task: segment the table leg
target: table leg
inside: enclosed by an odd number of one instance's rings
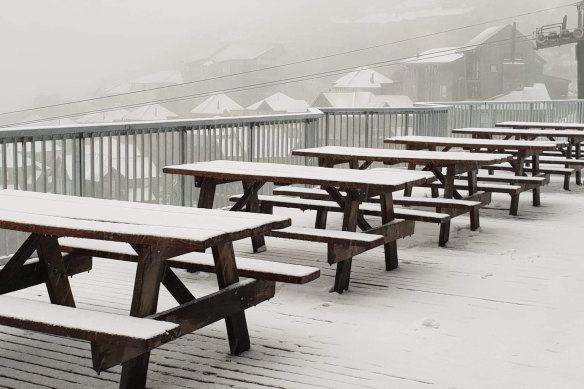
[[[342,231],[356,231],[357,223],[359,215],[359,202],[357,196],[355,196],[354,191],[348,191],[344,204],[344,213],[342,227]],[[352,257],[343,261],[337,263],[336,273],[334,285],[334,291],[341,294],[349,288],[350,277],[352,261]]]
[[[204,208],[211,209],[213,206],[216,188],[217,185],[215,180],[208,178],[202,178],[202,179],[199,195],[198,204],[198,208]]]
[[[388,223],[395,219],[393,207],[393,200],[391,191],[386,193],[383,193],[380,197],[381,208],[382,224]],[[397,242],[395,241],[384,244],[386,271],[394,270],[399,267],[398,261]]]
[[[219,288],[223,289],[230,285],[238,282],[239,280],[232,242],[226,242],[212,248]],[[250,348],[250,340],[244,311],[240,312],[230,316],[225,319],[227,330],[230,349],[232,354],[238,354]]]
[[[532,157],[532,176],[536,176],[539,175],[539,154],[535,153]],[[541,202],[540,193],[541,188],[539,187],[535,187],[532,192],[533,194],[533,206],[540,206]]]
[[[444,198],[447,199],[451,199],[453,198],[456,191],[454,183],[455,179],[455,168],[451,166],[447,167],[446,175],[442,177],[444,177]]]
[[[244,191],[249,194],[249,198],[246,205],[246,211],[253,213],[260,213],[260,208],[257,191],[264,183],[256,183],[248,181],[243,182]],[[258,235],[254,234],[251,238],[253,251],[254,253],[258,253],[266,251],[266,247],[265,240],[264,236],[260,234]]]
[[[406,184],[406,186],[404,190],[404,196],[406,197],[410,197],[412,196],[413,186],[412,184]],[[409,163],[408,166],[408,170],[414,170],[416,169],[416,165],[411,163]]]
[[[37,245],[37,251],[40,261],[45,268],[46,276],[46,284],[51,303],[75,308],[75,304],[64,263],[57,237],[51,236],[41,236]]]
[[[145,317],[150,315],[156,313],[159,293],[161,283],[165,266],[164,256],[160,247],[144,245],[132,245],[139,256],[136,273],[131,309],[130,314],[135,317]],[[120,383],[120,388],[145,388],[147,375],[150,352],[148,352],[122,364],[122,373]]]
[[[478,192],[477,185],[478,185],[477,180],[477,170],[472,170],[467,173],[469,197]],[[477,230],[480,226],[479,213],[479,209],[477,208],[470,211],[470,220],[471,230],[473,231]]]
[[[574,138],[570,138],[568,142],[566,159],[572,159],[573,157],[573,150]],[[570,175],[565,175],[564,178],[564,188],[565,190],[569,190],[570,182]],[[568,163],[564,166],[569,169],[569,167]]]

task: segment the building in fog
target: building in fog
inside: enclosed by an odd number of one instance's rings
[[[543,71],[545,60],[536,52],[530,39],[515,29],[513,25],[488,27],[461,47],[438,48],[426,51],[406,61],[403,76],[403,92],[416,101],[486,100],[528,87],[532,87],[536,83],[547,83]],[[561,84],[554,94],[562,96]],[[564,95],[567,95],[567,83]]]
[[[308,111],[309,107],[307,101],[294,99],[280,92],[274,94],[251,105],[246,109],[251,112],[259,115],[266,114],[289,113],[303,113]]]
[[[413,107],[413,102],[408,96],[402,95],[376,95],[370,92],[323,92],[315,99],[311,105],[312,107],[329,108],[380,108],[382,107],[405,108]]]
[[[394,81],[379,72],[375,70],[364,67],[362,67],[345,75],[335,81],[330,89],[330,92],[370,92],[377,95],[392,94]]]
[[[196,116],[201,117],[205,117],[228,116],[240,113],[244,108],[228,96],[224,94],[217,94],[210,97],[195,107],[191,112]]]

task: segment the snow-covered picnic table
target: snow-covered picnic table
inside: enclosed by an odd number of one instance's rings
[[[576,184],[581,186],[581,170],[584,166],[584,162],[574,161],[566,161],[572,159],[581,160],[581,144],[584,140],[584,131],[575,129],[564,129],[559,125],[558,129],[548,128],[515,128],[511,127],[491,128],[465,128],[451,130],[455,134],[461,134],[470,135],[476,139],[492,139],[499,136],[506,140],[514,138],[520,140],[534,140],[543,137],[555,142],[557,138],[568,139],[567,146],[560,144],[558,146],[558,151],[553,151],[543,152],[540,161],[545,163],[556,164],[563,164],[567,168],[573,167],[576,171]]]
[[[258,196],[258,192],[265,183],[272,183],[281,185],[296,184],[318,185],[327,191],[332,199],[341,208],[344,215],[342,231],[302,230],[287,231],[285,236],[278,232],[277,236],[328,243],[329,247],[328,255],[329,263],[337,263],[334,291],[340,293],[348,289],[350,276],[352,256],[365,250],[356,251],[358,245],[366,245],[366,250],[382,243],[385,248],[386,269],[390,270],[397,267],[397,250],[396,239],[413,234],[414,222],[410,220],[398,220],[394,214],[392,192],[405,189],[407,185],[423,185],[433,178],[433,174],[426,172],[410,172],[405,170],[387,169],[380,171],[363,171],[332,169],[324,167],[219,160],[172,166],[167,166],[162,170],[166,173],[195,176],[195,185],[200,187],[198,206],[202,208],[212,208],[217,184],[242,181],[244,193],[236,199],[231,211],[239,211],[245,209],[250,212],[272,211],[259,209],[262,196]],[[363,199],[379,195],[381,205],[380,210],[382,223],[380,227],[372,228],[359,211],[359,205]],[[263,234],[257,234],[251,239],[255,253],[266,249]],[[357,226],[367,234],[363,240],[363,234],[355,233]],[[370,242],[374,235],[381,239],[374,242]],[[310,204],[306,204],[306,209],[311,209]]]
[[[497,163],[499,169],[512,169],[517,177],[524,176],[526,159],[530,158],[532,176],[544,178],[545,174],[540,172],[540,161],[539,157],[542,152],[549,151],[555,151],[559,148],[565,145],[565,142],[555,141],[550,141],[483,139],[477,139],[445,137],[419,136],[400,136],[386,139],[384,143],[393,144],[404,145],[410,150],[422,150],[427,149],[435,152],[440,147],[442,152],[448,152],[453,148],[461,148],[466,150],[484,152],[485,150],[489,152],[512,153],[514,158],[507,161],[510,165],[510,167]],[[539,206],[541,202],[540,197],[540,187],[547,180],[543,180],[540,184],[530,184],[530,188],[533,193],[533,206]],[[511,210],[513,215],[516,202],[512,201]]]
[[[0,271],[0,295],[41,283],[46,284],[52,305],[0,296],[0,324],[91,341],[94,367],[98,372],[123,363],[120,387],[141,387],[145,385],[150,350],[216,321],[225,318],[231,351],[237,353],[247,350],[250,344],[244,310],[274,296],[276,282],[264,279],[239,281],[232,241],[290,226],[290,219],[271,215],[227,213],[223,211],[127,202],[8,190],[0,192],[0,228],[28,232],[30,236]],[[130,317],[74,309],[75,302],[67,276],[91,269],[91,256],[61,255],[59,237],[68,237],[107,241],[105,245],[128,244],[137,265]],[[193,252],[204,252],[208,247],[212,249],[214,264],[207,265],[217,274],[220,290],[210,295],[193,297],[165,260]],[[175,308],[157,313],[158,294],[162,283],[180,303]],[[256,274],[269,272],[269,266],[255,269]],[[39,260],[28,260],[35,250]],[[306,277],[306,274],[291,273],[291,277]],[[275,272],[283,269],[274,264]],[[308,274],[312,279],[319,274]]]

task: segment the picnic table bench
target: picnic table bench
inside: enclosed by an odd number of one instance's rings
[[[576,184],[581,186],[581,171],[584,167],[584,161],[581,160],[581,148],[580,144],[584,141],[584,131],[579,130],[553,129],[544,129],[522,128],[518,129],[510,128],[464,128],[451,130],[455,134],[465,134],[477,139],[492,139],[496,136],[501,136],[505,140],[513,138],[517,139],[532,140],[542,137],[549,139],[551,141],[557,141],[557,138],[565,138],[569,140],[566,147],[559,143],[557,150],[543,151],[540,156],[540,163],[553,165],[558,164],[564,165],[564,169],[559,169],[555,170],[551,167],[548,168],[552,174],[557,174],[564,175],[564,189],[569,190],[570,178],[573,171],[568,169],[574,169],[576,178]]]
[[[513,156],[498,154],[474,154],[462,152],[443,153],[434,151],[402,150],[327,146],[315,148],[294,150],[293,155],[317,158],[319,163],[323,166],[332,166],[347,163],[354,169],[366,169],[376,162],[388,165],[407,163],[409,171],[415,171],[416,166],[422,166],[424,171],[430,171],[440,183],[433,183],[427,182],[422,185],[435,185],[444,189],[444,198],[454,200],[478,201],[482,205],[489,204],[491,197],[490,193],[479,191],[477,187],[476,173],[480,166],[510,160]],[[471,229],[475,230],[480,227],[479,212],[478,207],[442,207],[449,208],[448,213],[453,217],[466,213],[470,214]],[[460,194],[454,184],[455,175],[468,173],[468,197]],[[412,187],[417,185],[413,183],[407,185],[404,192],[407,197],[411,196]],[[435,187],[433,191],[433,197],[438,197],[438,191]]]
[[[479,151],[487,153],[500,152],[509,155],[512,149],[516,157],[505,162],[510,165],[509,169],[515,172],[515,176],[525,176],[525,161],[530,157],[532,166],[530,169],[534,178],[531,183],[506,177],[508,184],[521,186],[525,190],[533,190],[533,206],[539,206],[541,202],[540,195],[540,187],[550,180],[548,176],[540,171],[539,154],[544,151],[556,149],[561,142],[541,141],[502,140],[494,139],[477,139],[442,137],[416,136],[403,136],[386,139],[385,143],[405,145],[408,149],[421,150],[425,149],[436,150],[440,147],[443,152],[449,151],[453,148],[460,148],[472,151]],[[519,194],[511,196],[510,215],[516,215],[518,211]],[[481,166],[486,168],[491,165],[506,166],[505,163],[498,162]],[[482,180],[488,181],[494,179],[482,176]],[[501,176],[493,178],[500,183]]]
[[[237,354],[250,348],[250,342],[244,310],[274,296],[276,280],[294,279],[300,283],[318,277],[318,269],[275,265],[257,262],[247,265],[248,275],[259,278],[240,281],[232,241],[247,238],[256,233],[269,233],[273,229],[289,227],[290,219],[271,215],[233,215],[217,210],[195,209],[9,190],[2,190],[0,194],[0,228],[29,232],[29,236],[16,252],[0,270],[0,295],[42,283],[46,284],[51,304],[5,296],[0,296],[0,324],[83,340],[91,342],[93,368],[98,372],[122,363],[121,388],[145,387],[150,350],[219,320],[225,319],[231,353]],[[76,309],[68,277],[91,268],[91,254],[114,251],[107,243],[132,249],[132,260],[137,263],[135,282],[129,317],[121,315]],[[202,265],[216,274],[220,290],[206,296],[195,298],[172,270],[167,260],[180,261],[179,257],[211,249],[213,259]],[[162,312],[156,312],[160,285],[165,286],[180,305]],[[63,255],[58,239],[77,238],[70,245],[70,254]],[[29,259],[36,250],[39,259]]]
[[[334,290],[338,293],[343,293],[349,286],[352,259],[354,255],[379,245],[384,245],[386,270],[397,269],[398,261],[396,240],[414,234],[414,221],[395,218],[392,193],[405,188],[408,183],[423,184],[433,176],[427,173],[419,174],[412,174],[405,171],[392,173],[368,171],[363,172],[338,170],[321,167],[235,161],[212,161],[164,167],[165,173],[195,176],[195,185],[200,187],[198,206],[202,208],[212,208],[216,186],[220,184],[241,181],[244,191],[231,208],[231,212],[244,210],[253,213],[270,212],[270,208],[262,207],[257,193],[266,182],[282,185],[295,184],[320,185],[342,209],[343,219],[342,231],[337,231],[306,228],[288,228],[272,232],[274,236],[327,243],[328,247],[328,260],[331,265],[337,263]],[[365,199],[372,196],[380,196],[382,226],[372,227],[359,211],[359,204]],[[251,240],[254,251],[265,250],[264,234],[255,234]],[[368,235],[356,232],[357,226]]]

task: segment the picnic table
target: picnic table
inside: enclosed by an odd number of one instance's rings
[[[282,185],[297,184],[318,185],[328,192],[332,199],[342,208],[343,216],[342,231],[356,232],[356,227],[369,234],[381,235],[384,239],[386,270],[396,269],[398,260],[396,239],[413,234],[414,223],[406,220],[396,220],[394,214],[392,192],[404,189],[409,184],[423,184],[433,176],[429,174],[415,174],[405,171],[352,171],[332,169],[322,167],[220,160],[214,161],[163,167],[165,173],[195,176],[195,186],[200,187],[198,206],[202,208],[212,208],[216,186],[220,184],[241,181],[245,192],[232,207],[230,211],[241,211],[245,208],[248,212],[260,212],[258,192],[265,183],[272,183]],[[382,226],[373,228],[359,211],[359,205],[363,200],[372,196],[380,196]],[[340,293],[348,289],[352,259],[350,255],[338,261],[328,261],[337,263],[334,291]],[[263,234],[256,234],[252,240],[254,251],[265,250],[265,244]],[[351,253],[356,242],[348,242],[343,246],[336,246],[335,251],[344,251]],[[310,233],[318,238],[322,233]],[[309,237],[306,231],[302,236]]]
[[[232,241],[290,226],[289,218],[258,214],[228,214],[219,210],[197,209],[8,190],[0,192],[0,228],[26,232],[31,234],[0,271],[0,295],[46,282],[51,304],[4,296],[0,296],[0,325],[4,325],[91,341],[94,370],[98,372],[119,364],[123,366],[120,387],[145,387],[150,349],[225,318],[231,352],[236,354],[249,349],[250,343],[244,310],[274,296],[275,290],[274,281],[250,279],[240,282]],[[58,240],[61,236],[103,241],[110,244],[127,243],[135,250],[137,266],[130,316],[117,315],[74,308],[76,303],[67,276],[92,268],[87,258],[63,256]],[[166,264],[166,259],[194,252],[202,252],[211,248],[214,262],[211,266],[217,277],[220,290],[207,296],[194,297]],[[158,294],[162,283],[178,301],[179,305],[163,312],[157,312]],[[38,260],[27,261],[36,249]]]
[[[416,166],[423,166],[423,170],[431,172],[443,185],[445,198],[482,200],[477,188],[476,171],[482,166],[512,160],[512,155],[497,154],[456,152],[444,153],[435,151],[380,149],[333,146],[326,146],[314,148],[293,150],[293,155],[318,158],[320,166],[333,166],[339,164],[349,163],[352,168],[362,170],[366,169],[376,162],[392,165],[406,163],[410,169],[414,170]],[[467,172],[469,185],[469,195],[464,197],[455,189],[454,181],[456,176]],[[411,192],[412,184],[406,186],[406,192]],[[444,174],[442,169],[447,168]]]
[[[537,177],[540,173],[539,166],[539,156],[541,152],[557,150],[558,146],[563,142],[547,141],[529,141],[486,139],[476,139],[445,137],[415,136],[399,136],[385,139],[385,143],[406,145],[409,149],[420,150],[425,149],[436,150],[439,146],[444,151],[449,151],[453,148],[460,148],[472,151],[479,151],[484,150],[504,153],[514,149],[517,152],[514,159],[506,161],[513,167],[516,176],[524,176],[525,160],[531,156],[532,172],[532,176]],[[533,204],[536,206],[540,205],[540,186],[533,187]]]
[[[496,136],[501,136],[504,140],[515,138],[515,139],[534,140],[541,137],[547,138],[551,141],[557,141],[557,138],[567,138],[568,142],[567,147],[558,143],[558,149],[562,156],[567,159],[572,159],[581,160],[581,144],[584,140],[584,131],[571,129],[547,129],[521,128],[517,129],[511,128],[464,128],[451,130],[455,134],[463,134],[470,135],[474,138],[479,139],[492,139]],[[581,186],[581,169],[576,169],[576,183]],[[546,162],[558,163],[560,161],[549,158]],[[564,165],[570,165],[568,162]]]

